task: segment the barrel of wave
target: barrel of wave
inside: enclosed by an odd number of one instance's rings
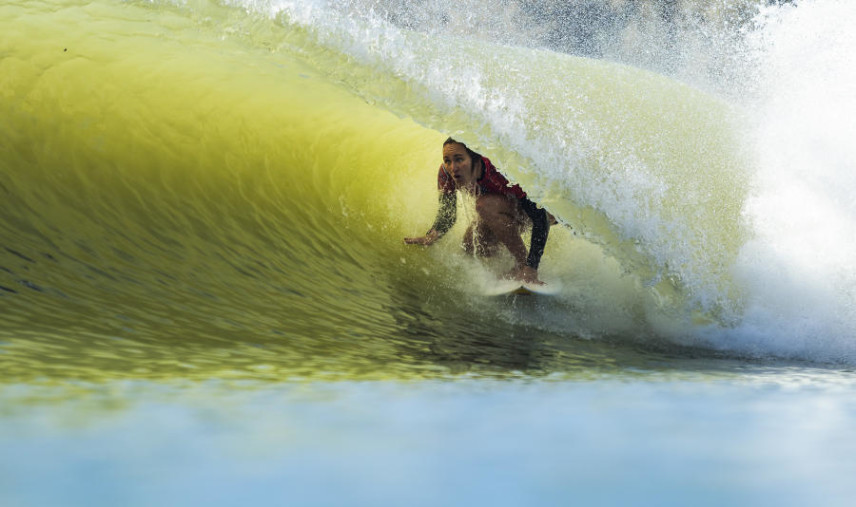
[[[398,245],[401,232],[382,234],[391,217],[386,195],[401,184],[402,172],[424,167],[428,149],[440,136],[367,104],[335,84],[325,81],[310,65],[284,53],[269,53],[203,31],[186,15],[125,4],[69,2],[54,10],[31,4],[1,6],[0,73],[2,80],[0,140],[3,185],[15,199],[15,206],[4,207],[17,246],[25,256],[45,251],[44,236],[31,231],[51,231],[50,244],[72,256],[83,245],[101,255],[101,270],[124,261],[110,256],[116,248],[128,250],[136,257],[136,271],[168,271],[179,279],[195,266],[216,274],[226,287],[241,278],[219,261],[225,256],[235,265],[246,253],[273,264],[324,258],[335,265],[338,256],[363,264],[386,264],[382,239]],[[319,284],[318,266],[302,263],[289,271],[288,284]],[[430,207],[433,196],[422,194],[423,206]],[[174,257],[162,257],[167,248]]]

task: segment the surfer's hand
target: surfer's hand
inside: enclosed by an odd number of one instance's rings
[[[519,281],[525,283],[540,285],[544,285],[544,282],[540,281],[538,278],[537,270],[528,266],[522,266],[514,269],[506,275],[507,278]]]
[[[438,231],[432,229],[427,235],[420,237],[408,237],[404,238],[405,244],[411,244],[427,246],[431,245],[439,239],[440,235]]]

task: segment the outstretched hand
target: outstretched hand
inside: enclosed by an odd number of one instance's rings
[[[539,285],[546,285],[543,281],[539,280],[537,270],[528,266],[524,266],[522,267],[515,268],[505,275],[506,278],[524,283]]]
[[[440,234],[435,230],[431,230],[429,233],[424,236],[420,237],[408,237],[404,238],[404,244],[412,244],[425,246],[429,246],[435,242],[440,238]]]

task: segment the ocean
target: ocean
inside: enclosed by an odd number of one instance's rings
[[[855,4],[844,0],[682,2],[446,0],[7,0],[0,10],[0,505],[230,505],[256,503],[299,505],[851,505],[856,497],[856,439],[856,241],[856,65]],[[485,297],[480,288],[512,264],[508,255],[482,262],[465,255],[459,243],[475,210],[462,198],[456,227],[431,248],[408,246],[401,239],[425,233],[437,212],[436,178],[443,139],[465,140],[556,217],[538,274],[559,291],[556,296]]]

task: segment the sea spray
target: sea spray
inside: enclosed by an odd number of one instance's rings
[[[753,140],[758,162],[751,193],[745,206],[745,219],[754,232],[754,238],[744,246],[736,268],[747,289],[747,304],[741,324],[727,340],[729,346],[747,347],[797,357],[852,361],[856,354],[856,186],[856,95],[856,37],[849,24],[856,15],[856,4],[844,1],[805,1],[796,6],[763,10],[752,38],[754,57],[759,64],[758,102],[752,110],[755,129]]]

